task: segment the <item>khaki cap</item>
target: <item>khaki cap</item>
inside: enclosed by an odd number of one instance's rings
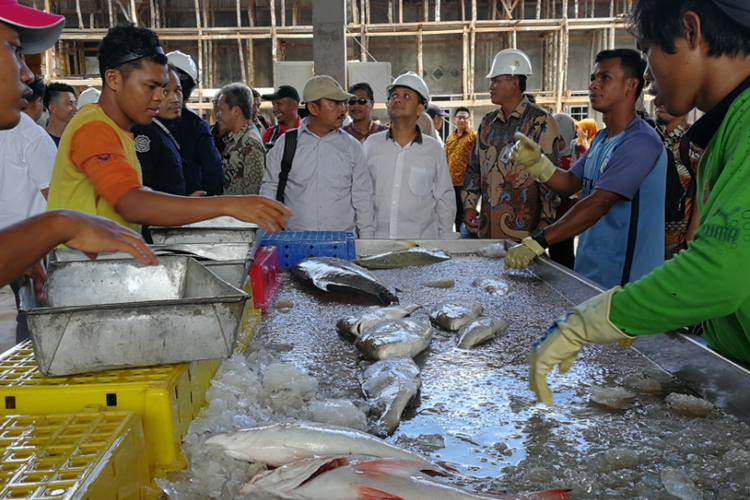
[[[355,95],[345,92],[338,82],[330,76],[324,75],[320,75],[314,77],[307,81],[303,90],[303,98],[304,102],[311,102],[323,98],[335,101],[347,101],[352,98],[356,98]]]

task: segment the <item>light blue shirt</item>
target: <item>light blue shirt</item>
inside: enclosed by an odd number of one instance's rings
[[[664,214],[667,156],[666,151],[656,131],[637,116],[622,133],[605,142],[606,130],[599,132],[592,142],[591,149],[569,170],[583,181],[582,193],[584,198],[590,195],[596,188],[616,193],[621,197],[609,211],[593,226],[580,235],[575,265],[576,272],[607,288],[618,286],[637,280],[664,263]]]

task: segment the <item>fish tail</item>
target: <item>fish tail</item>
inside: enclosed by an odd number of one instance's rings
[[[374,488],[361,485],[353,485],[358,496],[358,500],[405,500],[400,497],[396,496],[384,491]]]
[[[403,476],[412,472],[416,473],[424,470],[431,471],[435,468],[424,463],[406,459],[375,459],[353,465],[352,468],[364,476],[381,478],[384,476]]]

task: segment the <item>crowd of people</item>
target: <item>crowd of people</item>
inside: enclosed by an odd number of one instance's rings
[[[374,90],[367,82],[356,82],[346,90],[333,78],[321,74],[308,80],[301,92],[287,84],[264,96],[241,82],[223,86],[214,99],[215,124],[211,127],[186,105],[199,80],[192,58],[178,51],[165,54],[154,31],[126,23],[110,29],[98,48],[102,90],[88,89],[77,98],[75,88],[59,83],[46,84],[29,72],[20,53],[46,50],[59,37],[63,18],[18,6],[0,8],[0,32],[5,40],[2,57],[4,94],[20,93],[15,100],[3,99],[0,139],[1,170],[0,225],[2,242],[21,234],[35,234],[35,250],[24,252],[28,242],[14,242],[1,251],[0,277],[5,284],[45,253],[42,249],[61,243],[88,251],[127,250],[146,264],[157,261],[139,235],[149,241],[148,225],[181,225],[224,215],[259,224],[266,231],[350,231],[360,238],[436,239],[463,238],[507,239],[516,242],[505,259],[505,268],[523,269],[549,250],[550,257],[611,291],[577,308],[556,323],[532,350],[532,385],[541,401],[552,402],[543,377],[556,363],[566,370],[584,343],[623,340],[704,321],[708,344],[735,358],[750,362],[745,284],[739,281],[750,236],[750,213],[741,202],[746,183],[727,179],[723,172],[741,179],[747,170],[742,119],[750,72],[750,8],[738,0],[681,0],[665,5],[655,0],[640,0],[633,8],[631,28],[646,59],[632,49],[605,50],[597,54],[589,88],[591,108],[602,115],[602,131],[591,118],[577,123],[568,115],[548,113],[526,90],[532,62],[522,50],[506,49],[496,55],[487,77],[493,109],[473,131],[470,108],[453,109],[454,129],[443,144],[439,131],[450,115],[433,102],[425,81],[412,71],[398,76],[386,90],[387,125],[373,118]],[[656,110],[653,120],[638,109],[648,78]],[[708,114],[691,128],[685,117],[695,106]],[[664,76],[690,65],[697,70],[683,80]],[[271,102],[275,123],[259,113],[261,101]],[[721,288],[718,298],[706,300],[704,290]],[[45,129],[36,124],[45,109],[50,116]],[[703,147],[713,150],[698,173]],[[9,265],[14,256],[28,266]]]

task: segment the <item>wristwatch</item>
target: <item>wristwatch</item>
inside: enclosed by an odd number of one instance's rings
[[[539,244],[542,248],[547,249],[549,245],[546,239],[546,232],[544,228],[538,228],[530,234],[530,238]]]

